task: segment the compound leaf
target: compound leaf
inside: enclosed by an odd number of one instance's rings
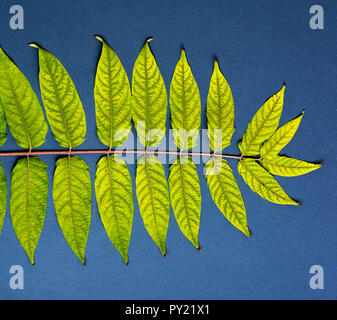
[[[91,214],[91,184],[88,165],[78,156],[59,158],[56,163],[56,169],[54,174],[53,189],[53,197],[56,214],[58,222],[65,238],[73,251],[82,263],[85,264],[85,249],[90,226]]]
[[[146,230],[154,241],[158,246],[164,256],[166,252],[165,244],[167,231],[169,223],[170,211],[170,203],[169,192],[163,166],[159,161],[157,157],[147,155],[140,158],[137,163],[136,182],[136,192],[140,211]]]
[[[238,229],[243,232],[246,236],[250,237],[251,235],[248,227],[245,208],[241,193],[231,169],[228,165],[226,159],[210,158],[205,165],[205,174],[207,179],[207,183],[213,200],[219,209],[230,222]]]
[[[231,90],[227,82],[219,68],[218,61],[214,59],[214,68],[210,83],[207,101],[207,111],[208,133],[210,141],[210,146],[213,151],[221,151],[225,148],[230,145],[232,136],[234,132],[234,103]]]
[[[131,128],[131,96],[130,87],[127,75],[117,55],[101,37],[96,36],[94,37],[102,42],[102,52],[98,63],[95,81],[94,93],[96,113],[97,134],[102,143],[111,148],[116,147],[123,143],[127,138]]]
[[[165,134],[166,129],[165,125],[166,121],[167,103],[167,94],[164,82],[153,55],[149,47],[148,42],[152,39],[149,39],[142,48],[137,58],[133,69],[132,82],[132,98],[131,98],[133,114],[133,119],[140,141],[146,148],[158,146]]]
[[[289,197],[277,182],[274,177],[270,174],[261,166],[252,159],[245,159],[238,162],[238,169],[239,173],[243,178],[245,182],[251,189],[253,191],[259,194],[264,199],[274,203],[280,204],[301,205]]]
[[[32,264],[34,264],[34,254],[43,226],[46,213],[48,194],[48,181],[47,166],[42,160],[37,157],[20,158],[12,171],[10,205],[10,212],[13,228],[22,246],[26,252]]]
[[[7,197],[7,180],[0,160],[0,235],[2,230],[5,215],[6,211]]]
[[[180,150],[190,149],[196,146],[200,130],[201,114],[201,103],[199,90],[187,60],[185,51],[182,47],[180,58],[176,66],[172,79],[170,87],[170,95],[169,99],[170,103],[171,119],[171,123],[173,130],[173,135],[174,141]]]
[[[316,164],[284,156],[276,156],[272,158],[263,158],[261,161],[262,166],[272,174],[276,175],[281,176],[289,177],[302,175],[308,173],[312,171],[320,168],[323,164]]]
[[[243,135],[242,140],[239,144],[239,148],[242,155],[250,156],[254,156],[259,154],[260,148],[263,142],[270,138],[273,133],[274,133],[278,126],[283,107],[285,85],[283,85],[282,89],[268,99],[256,113],[253,118],[249,123],[247,129]]]
[[[0,147],[5,143],[7,139],[6,128],[6,121],[4,116],[3,109],[1,105],[1,96],[0,98]]]
[[[97,168],[95,182],[95,189],[98,208],[104,227],[111,241],[120,253],[126,263],[128,263],[128,250],[131,234],[134,210],[133,199],[132,181],[126,164],[119,155],[115,154],[116,155],[102,157],[98,163]]]
[[[191,242],[196,248],[199,248],[198,235],[200,222],[201,202],[200,182],[198,177],[196,165],[192,161],[191,157],[177,157],[170,167],[169,184],[172,205],[174,214],[180,228],[183,233]]]
[[[27,79],[18,68],[3,51],[0,47],[0,100],[11,133],[19,146],[29,149],[36,148],[43,144],[48,130],[48,126],[38,99],[29,82]]]
[[[35,44],[29,44],[33,47],[38,48],[39,56],[39,65],[40,69],[39,74],[40,89],[43,102],[51,129],[55,138],[62,147],[72,148],[78,146],[85,140],[86,128],[86,121],[83,107],[80,98],[73,82],[66,70],[59,60],[49,52]]]
[[[271,158],[275,156],[290,142],[297,130],[303,116],[304,110],[300,116],[290,121],[275,131],[275,133],[261,146],[260,153],[261,157],[264,158],[266,157]]]

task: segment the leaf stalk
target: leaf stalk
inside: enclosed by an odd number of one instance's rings
[[[40,155],[63,155],[86,154],[160,154],[186,156],[199,156],[220,157],[225,158],[236,159],[241,160],[245,158],[250,158],[239,155],[234,155],[214,153],[197,152],[179,151],[152,150],[147,149],[135,150],[110,150],[112,149],[104,150],[71,150],[45,150],[23,151],[4,151],[0,152],[0,157],[9,156],[24,156],[31,155],[29,156]],[[257,157],[253,159],[259,160]]]

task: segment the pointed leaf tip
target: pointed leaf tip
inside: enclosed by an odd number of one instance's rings
[[[94,35],[93,37],[103,43],[104,43],[104,39],[100,36],[98,35]]]
[[[148,43],[153,40],[153,37],[150,37],[146,39],[145,43]]]
[[[286,88],[286,84],[285,82],[282,86],[281,90],[277,93],[276,92],[275,96],[278,97],[283,94],[284,94],[285,88]]]
[[[34,48],[40,49],[40,47],[35,43],[28,43],[27,45]]]
[[[186,51],[183,45],[181,47],[180,53],[180,57],[186,59],[187,59],[186,56]]]

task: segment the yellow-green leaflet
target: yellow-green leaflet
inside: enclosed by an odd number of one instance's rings
[[[85,249],[89,231],[91,218],[91,184],[88,165],[78,156],[61,158],[57,160],[53,183],[53,200],[58,222],[65,238],[73,251],[84,265],[85,263]]]
[[[149,39],[142,48],[136,60],[133,71],[132,80],[132,96],[131,100],[132,104],[133,119],[137,133],[141,143],[146,147],[154,147],[159,145],[165,134],[166,129],[165,125],[167,108],[167,94],[164,82],[153,55],[149,47],[148,42],[152,39]]]
[[[154,241],[158,246],[164,256],[166,252],[165,244],[167,231],[169,223],[170,211],[170,203],[169,192],[165,175],[164,168],[156,156],[148,156],[148,155],[140,158],[137,163],[136,182],[136,192],[140,211],[146,230]]]
[[[26,252],[32,264],[34,264],[34,254],[43,226],[46,213],[48,194],[48,180],[47,167],[45,163],[37,157],[20,158],[12,171],[10,205],[10,212],[13,228],[22,246]]]
[[[0,235],[1,233],[3,224],[6,211],[7,197],[7,180],[0,160]]]
[[[3,51],[0,47],[0,99],[10,131],[19,146],[28,149],[36,148],[43,144],[48,130],[48,126],[38,99],[29,82],[27,79],[18,68]]]
[[[219,68],[218,61],[214,59],[214,66],[213,73],[211,78],[207,100],[207,111],[208,133],[210,141],[210,146],[213,151],[221,151],[225,148],[230,145],[232,136],[234,132],[234,103],[231,90],[227,82]]]
[[[201,106],[199,90],[187,60],[185,51],[182,47],[180,58],[176,66],[172,79],[170,87],[170,95],[169,99],[170,103],[171,119],[171,123],[173,130],[173,136],[175,144],[181,149],[179,150],[190,149],[197,145],[197,140],[199,135],[201,118]]]
[[[199,179],[196,166],[193,162],[191,157],[177,157],[170,167],[169,184],[172,205],[174,214],[180,228],[183,233],[192,243],[197,248],[199,248],[198,235],[200,222],[201,202],[200,182]]]
[[[230,222],[238,229],[243,232],[246,236],[250,237],[251,235],[248,227],[245,207],[240,190],[231,169],[228,165],[226,159],[214,158],[210,158],[205,165],[205,174],[207,179],[207,183],[213,200],[219,209]]]
[[[242,140],[239,144],[239,148],[242,155],[250,156],[254,156],[259,154],[260,148],[263,142],[267,140],[274,133],[278,126],[283,107],[285,85],[283,85],[282,89],[268,99],[256,113],[253,118],[249,123],[247,129],[243,135]]]
[[[1,103],[1,97],[0,100],[0,147],[5,143],[7,139],[6,128],[6,122],[3,111]]]
[[[297,130],[303,116],[304,110],[300,116],[290,121],[281,127],[277,130],[275,132],[261,147],[260,152],[261,157],[264,158],[266,157],[271,158],[275,156],[290,142]]]
[[[126,164],[119,155],[115,154],[116,155],[106,156],[101,158],[97,165],[97,168],[95,182],[95,189],[98,208],[104,227],[111,241],[120,253],[126,263],[128,263],[128,250],[131,234],[134,210],[133,198],[132,181]]]
[[[262,166],[272,174],[276,175],[281,176],[289,177],[302,175],[308,173],[321,167],[322,167],[322,164],[318,164],[310,163],[305,161],[287,157],[285,156],[276,156],[272,158],[263,158],[261,161]]]
[[[102,52],[98,63],[95,81],[94,93],[96,112],[96,116],[97,134],[102,143],[111,148],[116,147],[123,143],[127,138],[131,128],[131,95],[129,81],[126,73],[117,55],[101,37],[94,36],[102,42]]]
[[[279,204],[301,205],[289,197],[277,182],[274,177],[270,174],[261,166],[252,159],[245,159],[238,162],[238,169],[239,173],[243,178],[246,183],[251,189],[253,191],[259,194],[263,198],[271,202]]]
[[[55,138],[62,147],[72,148],[78,146],[85,140],[86,128],[86,122],[85,115],[82,104],[77,91],[73,82],[66,70],[59,60],[52,54],[34,44],[29,45],[38,48],[39,56],[39,78],[41,94],[43,102],[51,129]]]

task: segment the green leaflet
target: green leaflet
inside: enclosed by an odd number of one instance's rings
[[[201,106],[199,90],[186,57],[185,51],[182,47],[180,58],[176,66],[172,79],[170,87],[170,95],[169,99],[170,103],[171,118],[171,122],[173,130],[173,136],[175,143],[180,150],[190,149],[196,146],[200,128],[201,114]]]
[[[170,203],[169,192],[163,166],[159,161],[157,157],[148,155],[140,158],[137,163],[136,184],[136,191],[140,212],[146,229],[154,241],[158,246],[164,256],[166,252],[165,244],[167,231],[169,223],[170,211]]]
[[[53,199],[58,222],[65,238],[73,251],[84,265],[85,263],[85,249],[90,226],[91,214],[91,184],[88,165],[78,156],[59,158],[56,163],[56,169],[54,174],[53,189]]]
[[[98,63],[95,81],[94,93],[96,110],[96,114],[97,134],[102,143],[111,148],[116,147],[123,143],[127,138],[131,128],[131,96],[130,87],[127,75],[117,55],[101,37],[94,36],[103,43],[102,48],[101,56]]]
[[[166,121],[167,103],[167,95],[165,85],[162,77],[158,68],[154,57],[149,47],[148,42],[152,39],[149,39],[142,48],[136,60],[133,71],[132,80],[132,98],[131,98],[133,114],[133,119],[137,133],[141,143],[146,147],[154,147],[159,145],[165,134],[166,129],[165,125]]]
[[[39,56],[39,65],[40,69],[39,74],[40,89],[43,102],[46,112],[48,121],[55,138],[62,147],[72,148],[78,146],[85,140],[86,128],[86,122],[85,115],[82,104],[77,91],[73,82],[66,70],[59,60],[52,54],[35,44],[29,44],[33,47],[38,48]]]
[[[303,175],[312,171],[320,168],[323,164],[316,164],[296,159],[285,157],[287,156],[276,156],[272,158],[265,158],[261,160],[262,166],[272,174],[280,176],[284,176],[287,177]]]
[[[0,99],[10,131],[19,146],[29,149],[36,148],[43,144],[48,130],[48,126],[44,116],[43,112],[36,95],[27,79],[5,53],[0,47]],[[3,128],[4,124],[2,122],[1,127]]]
[[[264,158],[266,157],[271,158],[275,156],[290,142],[297,130],[303,116],[304,110],[300,116],[290,121],[281,127],[277,130],[275,132],[261,147],[260,152],[261,157]]]
[[[226,80],[220,70],[217,60],[214,60],[214,68],[210,83],[207,101],[207,112],[208,130],[208,134],[210,141],[210,146],[213,151],[221,151],[225,148],[230,145],[232,136],[234,132],[234,103],[231,90]]]
[[[98,208],[104,227],[111,241],[120,253],[126,263],[128,263],[128,250],[131,234],[134,210],[132,183],[129,171],[128,171],[126,163],[122,160],[120,156],[116,154],[117,155],[102,157],[98,163],[96,172],[95,185],[96,196]]]
[[[197,249],[199,248],[198,235],[200,222],[201,202],[200,182],[198,177],[196,165],[192,161],[191,157],[177,157],[170,167],[169,184],[173,211],[179,226],[184,235],[188,238]]]
[[[48,181],[47,166],[42,160],[37,157],[27,157],[18,160],[12,172],[10,206],[10,212],[13,228],[22,246],[26,252],[32,264],[34,264],[34,254],[43,226],[46,213],[48,194]]]
[[[267,140],[274,133],[278,126],[283,107],[285,85],[283,85],[282,89],[268,99],[256,113],[253,118],[249,123],[247,129],[243,135],[242,140],[239,144],[239,148],[242,155],[250,156],[254,156],[259,154],[260,148],[263,142]]]
[[[248,228],[245,208],[241,193],[231,169],[228,165],[226,159],[214,158],[210,158],[205,165],[205,174],[207,179],[207,183],[213,200],[219,209],[230,222],[247,236],[252,237]]]
[[[5,143],[7,139],[6,128],[6,122],[3,111],[1,103],[1,97],[0,100],[0,147]]]
[[[0,160],[0,236],[2,230],[4,219],[6,211],[7,197],[7,180]]]
[[[246,183],[251,189],[253,191],[259,194],[263,198],[271,202],[279,204],[301,205],[289,197],[284,191],[271,174],[270,174],[261,166],[252,159],[245,159],[238,162],[238,169],[239,173],[243,178]]]

